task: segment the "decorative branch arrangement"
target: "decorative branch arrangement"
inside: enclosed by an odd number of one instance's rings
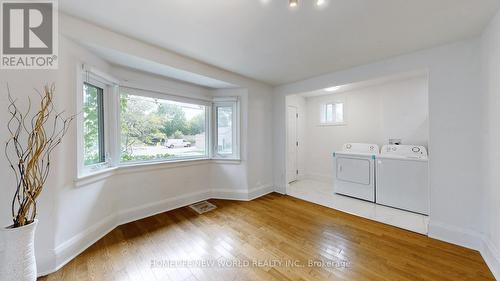
[[[13,99],[9,90],[8,92],[9,104],[8,108],[10,116],[7,126],[10,136],[5,146],[5,154],[10,165],[16,176],[17,187],[12,202],[12,209],[13,227],[20,227],[32,223],[37,215],[37,199],[43,190],[44,186],[49,174],[50,166],[50,156],[55,147],[60,143],[67,132],[75,116],[67,118],[62,117],[63,112],[57,113],[54,108],[53,99],[55,91],[55,85],[45,86],[43,93],[36,91],[40,97],[39,110],[30,118],[31,105],[31,101],[28,96],[28,108],[24,114],[16,104],[17,99]]]

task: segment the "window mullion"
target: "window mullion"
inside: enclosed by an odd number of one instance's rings
[[[205,117],[206,118],[205,123],[205,135],[206,145],[205,145],[207,152],[207,156],[209,159],[213,158],[213,141],[212,137],[213,135],[212,131],[213,129],[212,125],[213,121],[212,115],[213,103],[211,106],[207,106],[206,108],[206,112]]]
[[[121,132],[120,123],[119,96],[118,91],[118,85],[114,85],[110,87],[107,111],[108,113],[108,118],[107,118],[109,126],[108,134],[109,138],[108,145],[109,143],[109,149],[108,151],[109,155],[108,164],[111,166],[116,166],[119,164],[120,152],[120,136]]]
[[[107,147],[105,143],[105,130],[106,130],[105,126],[104,105],[104,90],[99,88],[98,91],[97,98],[98,120],[99,124],[98,127],[99,132],[98,133],[99,156],[99,160],[101,163],[105,163],[107,159],[106,158],[106,151]]]

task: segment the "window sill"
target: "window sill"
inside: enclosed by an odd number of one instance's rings
[[[90,184],[97,181],[105,179],[109,177],[114,174],[117,169],[117,167],[107,167],[102,169],[87,173],[79,176],[74,180],[76,187]]]
[[[84,186],[107,178],[114,175],[134,173],[162,169],[168,169],[192,166],[206,164],[220,164],[237,165],[241,164],[241,159],[220,159],[198,158],[195,159],[187,159],[171,161],[144,162],[140,162],[125,164],[121,164],[115,167],[106,168],[80,176],[74,180],[76,187]]]
[[[197,165],[209,163],[211,160],[208,158],[192,158],[190,159],[169,160],[161,161],[142,162],[128,163],[123,163],[118,165],[118,169],[117,174],[133,173],[153,170],[160,169],[166,169]]]
[[[236,165],[241,163],[241,159],[228,159],[220,158],[216,158],[211,160],[213,164],[236,164]]]
[[[345,126],[348,124],[345,122],[340,122],[336,123],[320,123],[319,125],[320,127],[329,126]]]

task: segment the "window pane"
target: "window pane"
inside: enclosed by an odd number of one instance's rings
[[[233,128],[232,124],[233,114],[233,107],[217,107],[217,153],[222,154],[233,154]]]
[[[320,123],[325,124],[330,124],[343,123],[344,121],[344,103],[326,103],[321,105],[321,116]]]
[[[103,89],[84,82],[83,94],[84,92],[84,102],[83,111],[84,121],[83,125],[84,135],[84,166],[92,165],[105,162],[104,141],[104,120],[103,115],[104,111],[103,104]]]
[[[124,93],[120,94],[121,112],[121,162],[133,161],[166,160],[172,159],[202,157],[207,155],[206,146],[206,106],[184,103],[133,95]]]
[[[332,122],[333,120],[333,104],[327,104],[326,107],[326,121],[328,122]]]
[[[335,122],[339,122],[339,123],[344,121],[343,114],[343,103],[339,103],[335,104]]]

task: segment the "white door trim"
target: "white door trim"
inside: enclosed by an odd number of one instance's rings
[[[287,151],[286,156],[286,180],[287,184],[297,180],[298,162],[298,108],[295,106],[287,106],[287,115],[286,138]],[[289,129],[290,131],[290,119],[291,109],[295,117],[293,119],[295,123],[295,139],[290,141]],[[290,145],[293,145],[295,149],[295,158],[294,160],[289,157],[291,157],[289,152],[290,150]],[[294,161],[294,165],[293,169],[290,169],[290,161]]]

